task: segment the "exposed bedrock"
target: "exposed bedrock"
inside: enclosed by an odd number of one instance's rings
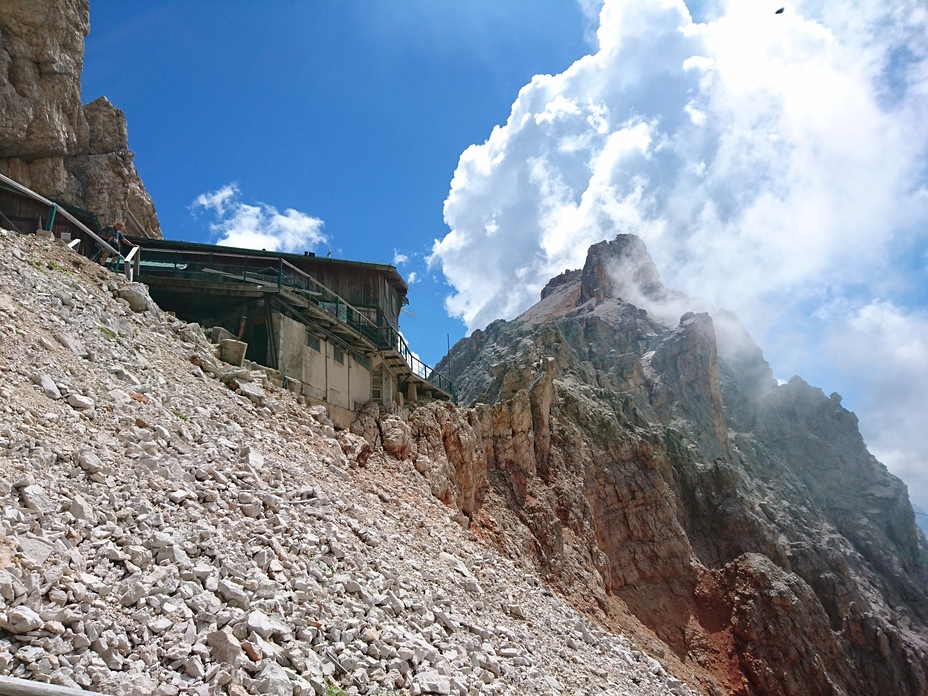
[[[552,585],[592,612],[608,618],[622,603],[684,662],[709,674],[722,692],[753,694],[925,694],[928,669],[928,556],[924,537],[917,530],[905,486],[866,450],[853,413],[797,377],[779,386],[758,348],[732,314],[718,310],[686,312],[671,326],[657,318],[688,299],[663,288],[641,240],[623,235],[591,248],[584,270],[562,273],[547,286],[539,303],[512,322],[497,321],[455,346],[442,365],[461,388],[462,412],[441,404],[415,411],[413,449],[443,444],[453,456],[432,487],[510,554],[526,556]]]

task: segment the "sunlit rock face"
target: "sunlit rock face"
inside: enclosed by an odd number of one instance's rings
[[[928,692],[928,555],[903,484],[866,450],[853,413],[797,377],[779,386],[759,349],[735,317],[664,288],[642,241],[629,234],[592,246],[583,269],[563,273],[548,284],[539,303],[512,322],[497,321],[456,345],[441,366],[460,387],[460,404],[474,408],[466,426],[481,443],[468,458],[469,518],[494,530],[493,539],[512,554],[528,557],[551,583],[583,605],[613,616],[617,597],[687,665],[705,672],[723,692],[750,694],[919,694]]]
[[[160,237],[161,232],[154,206],[133,165],[134,152],[129,151],[125,114],[103,97],[83,106],[81,102],[81,77],[85,38],[89,31],[89,3],[85,0],[4,0],[0,5],[0,171],[44,196],[98,213],[102,223],[125,219],[129,233]],[[142,230],[131,220],[131,210]]]

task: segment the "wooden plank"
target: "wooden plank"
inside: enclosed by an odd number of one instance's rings
[[[228,283],[212,283],[200,281],[193,281],[186,279],[179,280],[172,277],[162,277],[143,274],[142,281],[151,287],[161,291],[188,294],[202,294],[219,295],[240,298],[260,298],[267,294],[277,294],[277,287],[264,287],[260,288],[245,284],[235,285]]]
[[[264,286],[274,285],[276,289],[276,283],[265,279],[261,280],[250,278],[245,274],[234,274],[210,268],[204,268],[199,270],[199,272],[208,273],[230,278],[239,281],[252,283]]]

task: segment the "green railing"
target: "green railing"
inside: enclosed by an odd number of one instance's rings
[[[450,394],[454,400],[457,396],[456,389],[452,381],[442,374],[436,371],[423,362],[410,351],[407,343],[400,333],[391,327],[380,327],[378,346],[382,349],[389,347],[401,355],[414,374]]]
[[[366,312],[353,306],[334,292],[282,258],[267,257],[186,250],[182,251],[147,248],[140,269],[141,280],[146,276],[161,276],[251,285],[257,288],[268,287],[296,294],[374,343],[379,350],[392,350],[400,355],[414,374],[456,398],[456,390],[450,379],[425,364],[412,352],[403,336],[391,326],[380,326],[369,316],[376,311]]]

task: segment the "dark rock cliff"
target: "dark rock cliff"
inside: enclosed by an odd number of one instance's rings
[[[903,484],[866,450],[853,413],[797,377],[779,386],[759,349],[733,315],[725,312],[685,312],[674,327],[654,318],[693,301],[664,288],[641,240],[627,234],[591,247],[584,269],[559,275],[543,290],[541,301],[513,322],[498,321],[458,343],[439,368],[458,383],[463,411],[436,404],[413,413],[413,451],[445,452],[447,465],[429,472],[435,494],[464,511],[473,525],[513,555],[528,557],[553,586],[607,619],[623,605],[669,647],[681,662],[706,675],[705,690],[744,694],[928,694],[928,555]]]

